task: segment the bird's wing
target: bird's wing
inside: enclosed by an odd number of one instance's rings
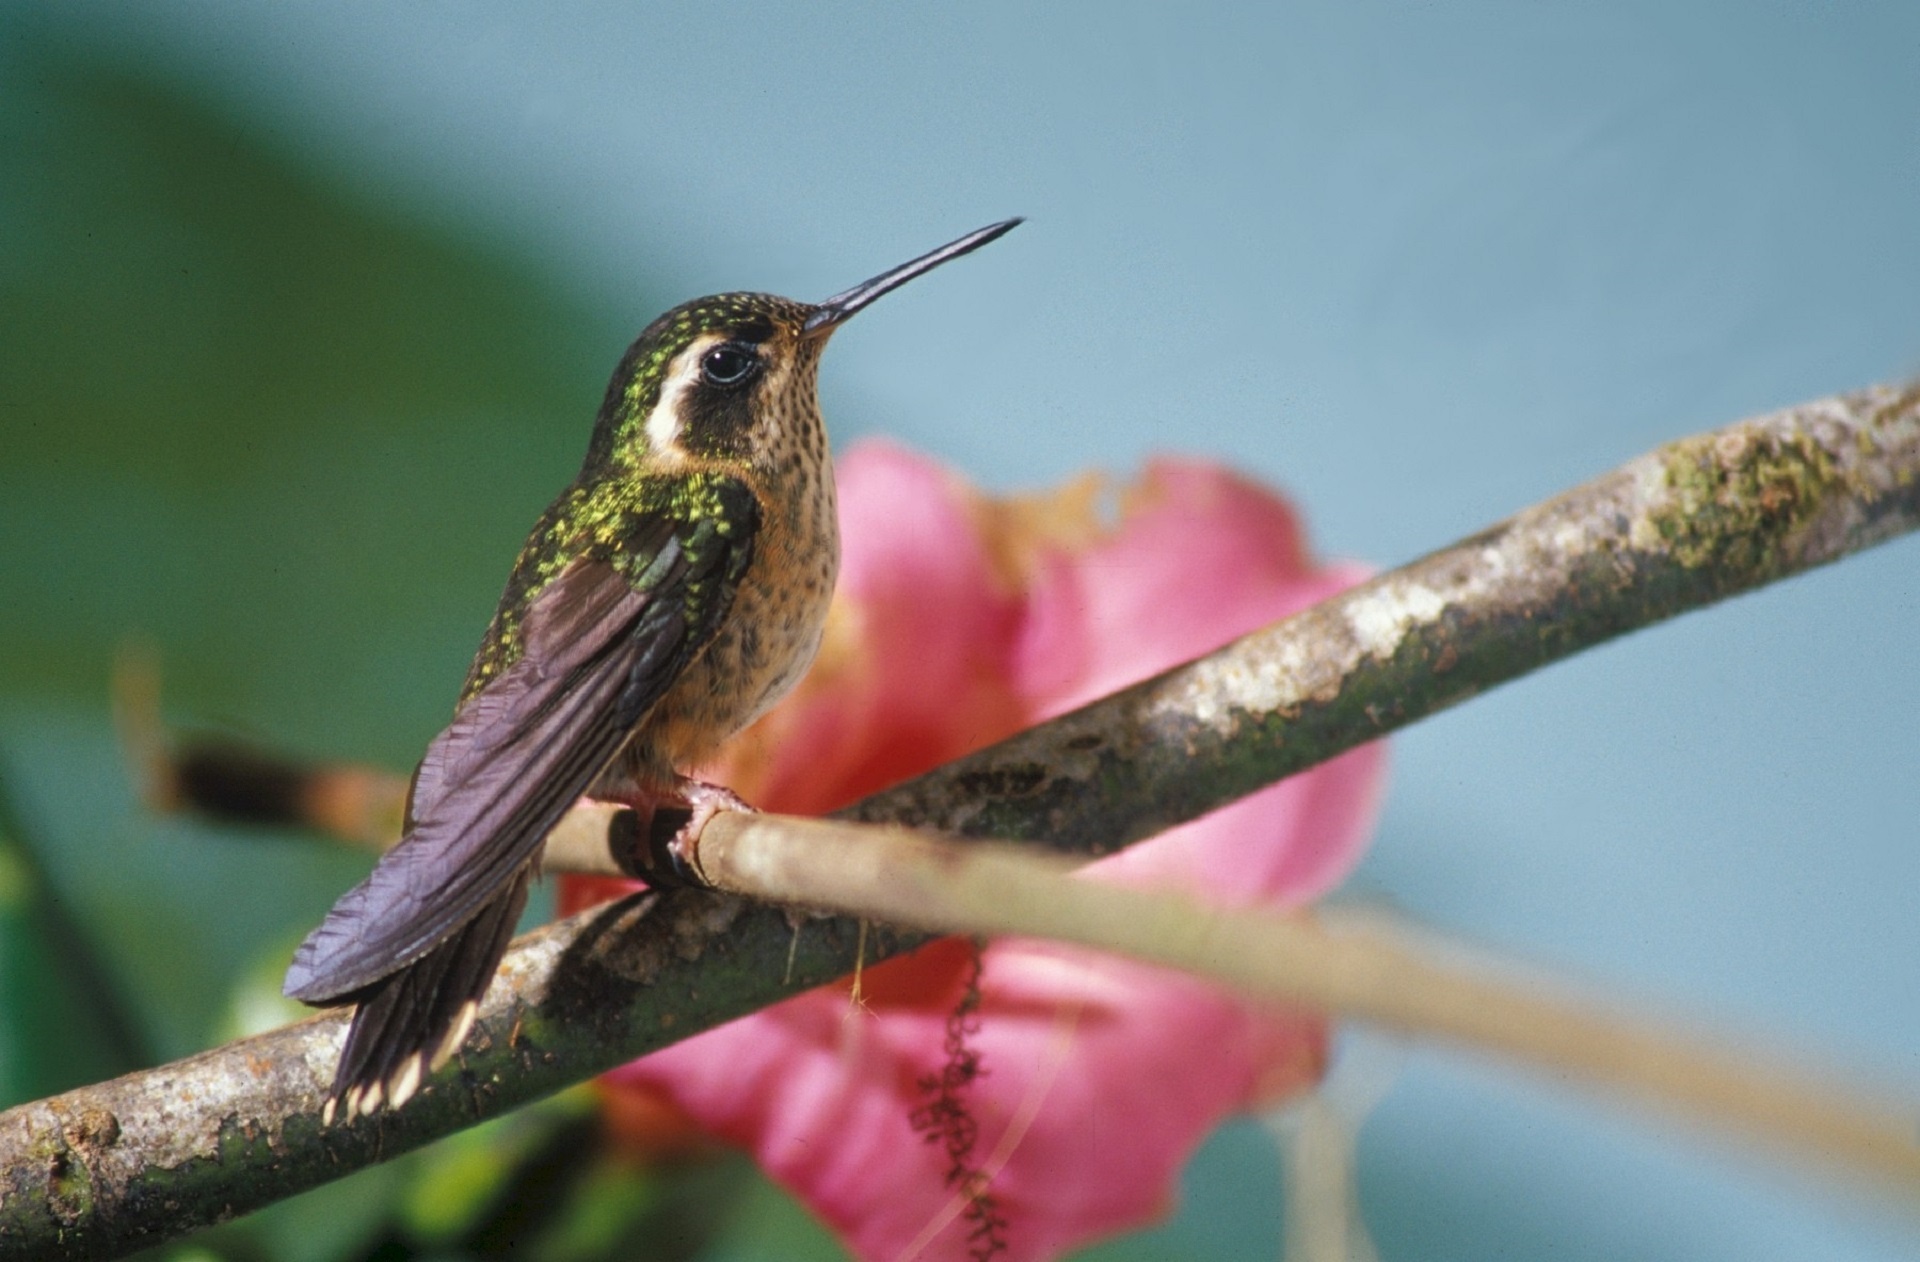
[[[553,826],[605,768],[638,723],[715,633],[750,559],[756,516],[751,495],[737,484],[727,484],[725,528],[715,519],[669,523],[645,573],[630,582],[605,559],[576,560],[538,594],[521,624],[523,647],[515,662],[466,699],[449,727],[432,742],[417,772],[407,834],[365,881],[343,896],[296,953],[283,987],[288,996],[312,1003],[348,1002],[366,987],[418,960],[511,890]]]

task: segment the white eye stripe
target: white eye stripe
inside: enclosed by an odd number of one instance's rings
[[[707,352],[726,340],[717,334],[709,334],[697,339],[674,358],[663,381],[657,402],[648,415],[644,428],[651,451],[657,456],[682,454],[679,443],[684,424],[681,412],[687,393],[701,377],[701,361]]]

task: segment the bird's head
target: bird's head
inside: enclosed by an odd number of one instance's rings
[[[877,298],[937,266],[992,241],[1022,222],[1016,218],[985,227],[814,305],[761,293],[727,293],[697,299],[670,310],[648,325],[629,348],[611,380],[588,456],[588,467],[676,468],[685,465],[757,460],[772,452],[817,446],[821,459],[825,453],[816,395],[818,355],[835,329]]]

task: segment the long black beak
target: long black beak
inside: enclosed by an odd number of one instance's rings
[[[1016,217],[982,228],[836,295],[817,305],[803,324],[803,332],[810,335],[823,335],[884,294],[944,263],[973,251],[1005,234],[1024,220]]]

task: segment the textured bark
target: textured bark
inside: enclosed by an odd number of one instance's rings
[[[847,818],[1038,842],[1079,855],[1099,854],[1161,831],[1497,684],[1620,634],[1835,559],[1920,525],[1920,390],[1881,388],[1835,397],[1671,444],[1579,488],[1210,655],[856,805]],[[403,1111],[322,1130],[317,1115],[345,1023],[332,1015],[0,1114],[0,1258],[108,1257],[244,1212],[466,1126],[851,969],[857,935],[851,920],[808,922],[788,970],[791,930],[782,912],[708,893],[681,890],[586,913],[522,938],[510,954],[466,1053]],[[912,938],[883,932],[868,936],[868,961],[903,950]]]

